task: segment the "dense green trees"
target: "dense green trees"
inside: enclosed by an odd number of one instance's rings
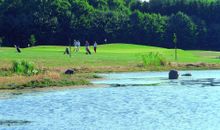
[[[191,19],[191,18],[181,12],[176,13],[178,14],[172,15],[169,19],[167,29],[167,35],[166,35],[169,39],[175,32],[177,39],[178,37],[178,42],[179,46],[178,47],[180,48],[189,49],[194,46],[196,46],[196,40],[197,36],[196,31],[197,27]]]
[[[219,36],[220,29],[219,31],[220,23],[220,1],[218,0],[150,0],[150,2],[136,2],[131,5],[131,10],[138,10],[142,12],[143,13],[158,13],[162,15],[168,16],[173,20],[169,20],[168,27],[168,41],[164,42],[167,44],[170,43],[170,26],[174,28],[176,28],[176,30],[175,30],[171,29],[171,33],[175,31],[177,35],[181,40],[179,42],[181,48],[190,49],[215,49],[220,50],[220,34]],[[175,16],[176,13],[181,14],[177,12],[182,12],[183,17],[175,22],[174,20]],[[182,29],[177,30],[182,25],[176,25],[181,23],[175,23],[179,21],[186,22],[188,21],[188,25],[184,24],[187,26],[182,26]],[[180,34],[182,36],[178,36],[178,32]]]
[[[33,0],[29,1],[25,0],[0,0],[0,37],[4,46],[12,46],[16,44],[25,48],[30,43],[30,39],[34,39],[34,44],[55,44],[68,45],[74,39],[96,41],[103,43],[103,39],[107,38],[109,42],[125,42],[149,45],[153,45],[167,47],[174,47],[173,43],[173,34],[175,33],[178,40],[178,47],[185,49],[220,49],[219,42],[220,44],[220,1],[216,0],[150,0],[150,2],[141,2],[138,0]]]
[[[130,31],[132,40],[133,40],[139,43],[142,43],[154,45],[160,45],[164,39],[164,35],[166,30],[167,22],[167,17],[164,16],[164,17],[158,14],[152,14],[144,13],[144,14],[138,11],[135,11],[131,14],[130,19],[130,27],[131,25]]]

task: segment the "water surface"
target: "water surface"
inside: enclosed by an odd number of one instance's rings
[[[92,81],[96,84],[105,84],[109,87],[97,88],[71,89],[59,91],[39,92],[10,96],[0,99],[0,129],[9,130],[69,130],[73,129],[92,130],[105,130],[109,129],[116,130],[186,130],[218,130],[220,126],[220,71],[212,70],[214,71],[187,71],[192,73],[193,77],[182,77],[178,80],[167,80],[168,72],[152,72],[130,73],[124,73],[102,74],[105,78],[104,80]],[[11,123],[4,122],[6,121],[15,121]]]

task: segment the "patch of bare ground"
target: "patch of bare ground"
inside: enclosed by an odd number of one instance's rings
[[[21,86],[21,89],[37,89],[39,88],[45,90],[50,89],[54,90],[55,89],[78,88],[83,88],[89,84],[89,86],[93,86],[88,82],[92,79],[100,79],[96,73],[100,73],[121,72],[125,72],[146,71],[165,71],[173,69],[184,70],[191,70],[212,69],[220,69],[220,64],[206,63],[185,63],[171,62],[163,66],[145,66],[141,64],[136,65],[118,66],[89,66],[73,67],[69,67],[70,70],[72,68],[75,72],[76,73],[72,76],[68,76],[64,75],[64,73],[67,68],[65,67],[44,68],[42,67],[41,69],[43,73],[41,73],[37,75],[28,76],[13,74],[13,73],[8,75],[3,73],[0,76],[0,89],[14,89],[19,86]],[[45,84],[42,84],[49,87],[38,87],[39,85],[36,87],[29,87],[33,85],[40,84],[40,86],[43,82]],[[0,69],[0,71],[5,71],[6,73],[10,72],[8,68],[9,67],[5,67]],[[53,85],[58,85],[60,84],[63,86],[71,86],[69,87],[53,87]],[[26,84],[29,88],[24,88]],[[51,80],[45,80],[45,78]],[[58,82],[61,81],[63,82]]]
[[[180,68],[185,69],[220,69],[220,64],[208,63],[202,63],[204,62],[196,63],[182,63],[170,62],[169,65],[171,67],[178,68],[182,69]]]

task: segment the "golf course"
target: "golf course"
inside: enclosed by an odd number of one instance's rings
[[[185,70],[186,69],[190,70],[195,69],[218,69],[220,66],[220,52],[209,51],[187,50],[177,50],[178,58],[176,61],[174,57],[175,53],[174,49],[169,49],[157,47],[137,45],[129,44],[115,43],[113,44],[99,45],[96,54],[92,51],[94,47],[90,47],[93,55],[85,55],[85,48],[81,47],[79,52],[74,52],[74,47],[71,47],[71,55],[64,55],[65,46],[39,46],[21,49],[21,53],[16,52],[15,48],[10,48],[4,47],[0,48],[0,56],[1,62],[0,67],[1,71],[0,76],[0,83],[2,89],[10,89],[30,87],[33,88],[37,87],[60,86],[69,86],[86,85],[90,84],[89,79],[102,78],[96,75],[97,73],[108,72],[117,72],[140,71],[163,71],[173,69]],[[35,74],[29,74],[17,73],[13,71],[13,62],[20,62],[22,61],[27,62],[32,64],[39,72]],[[73,69],[76,73],[73,75],[65,75],[64,72],[68,69]]]
[[[0,0],[0,130],[219,130],[220,126],[220,32],[220,0]]]

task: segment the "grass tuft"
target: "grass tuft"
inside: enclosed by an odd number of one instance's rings
[[[81,79],[82,80],[73,81],[75,80],[66,79],[58,80],[54,80],[49,78],[45,78],[41,80],[33,80],[22,85],[23,86],[26,88],[38,88],[51,87],[60,86],[58,87],[68,86],[83,85],[89,85],[90,83],[89,81]]]
[[[12,68],[12,72],[19,74],[27,75],[31,75],[38,74],[39,72],[35,67],[35,66],[32,62],[24,61],[13,61]]]
[[[164,55],[162,55],[157,52],[149,52],[148,54],[142,55],[142,58],[143,64],[145,67],[150,66],[166,66],[167,64],[167,60],[162,56]]]

